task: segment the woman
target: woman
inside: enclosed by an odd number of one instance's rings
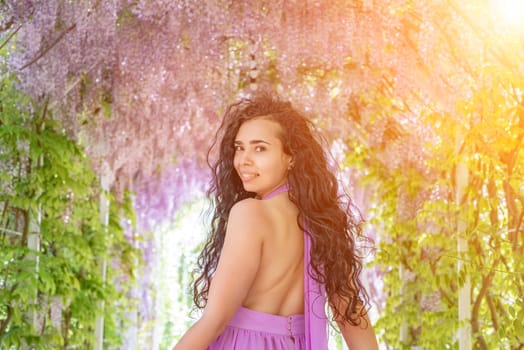
[[[252,349],[271,350],[292,349],[327,350],[327,319],[324,305],[329,304],[349,349],[378,349],[376,338],[366,314],[366,308],[361,297],[367,302],[366,294],[359,279],[362,263],[355,251],[354,240],[360,233],[360,228],[351,215],[340,207],[336,177],[329,171],[323,149],[312,135],[309,122],[288,104],[265,95],[251,99],[243,100],[229,107],[216,137],[215,144],[219,142],[219,158],[212,166],[214,182],[208,194],[215,200],[211,234],[199,258],[201,273],[194,286],[194,300],[197,306],[204,309],[202,316],[179,341],[174,350],[223,349]]]

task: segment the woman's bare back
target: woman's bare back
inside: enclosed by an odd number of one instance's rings
[[[267,225],[257,228],[263,230],[263,240],[260,265],[253,283],[243,303],[243,307],[271,314],[287,316],[304,312],[304,277],[303,260],[304,234],[297,222],[298,209],[289,199],[286,193],[273,198],[259,201],[258,208],[260,217]]]

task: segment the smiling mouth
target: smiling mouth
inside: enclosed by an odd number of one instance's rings
[[[258,174],[254,173],[241,173],[239,174],[242,181],[249,181],[259,176]]]

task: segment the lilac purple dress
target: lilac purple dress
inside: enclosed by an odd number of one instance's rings
[[[209,346],[208,350],[321,350],[326,350],[328,341],[327,320],[325,313],[326,297],[322,286],[317,283],[310,275],[310,237],[305,233],[304,242],[304,314],[299,314],[287,316],[274,315],[240,307],[222,334]],[[263,198],[268,199],[277,194],[288,190],[286,184]]]

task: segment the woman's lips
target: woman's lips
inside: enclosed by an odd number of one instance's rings
[[[258,176],[258,174],[254,173],[249,173],[241,172],[240,175],[240,179],[241,177],[242,181],[247,182],[251,180],[252,180]]]

